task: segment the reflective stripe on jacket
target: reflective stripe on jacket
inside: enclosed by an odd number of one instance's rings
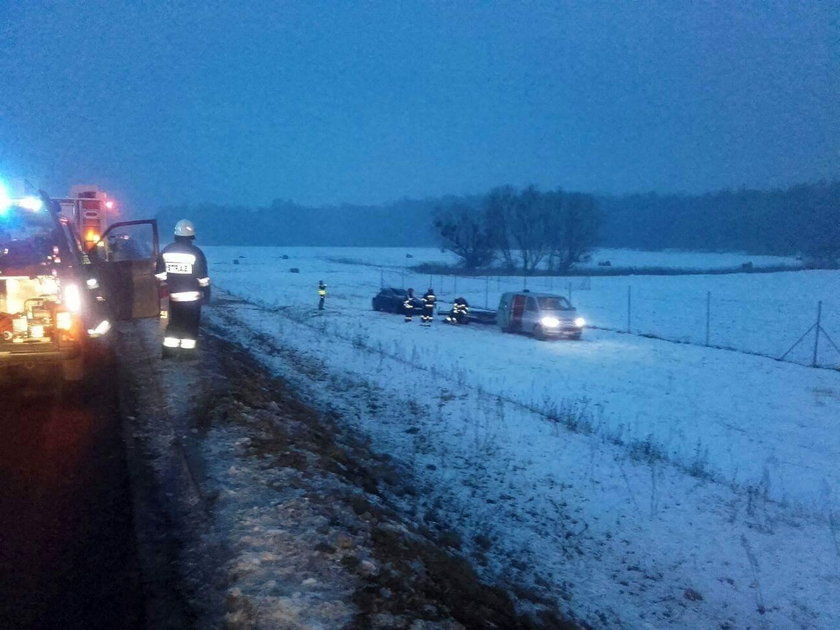
[[[169,286],[170,299],[174,301],[191,301],[198,298],[191,297],[194,293],[199,292],[199,299],[202,295],[199,290],[209,288],[210,283],[205,254],[189,240],[179,240],[177,236],[175,241],[165,247],[158,258],[155,271],[156,277],[162,281],[166,281]],[[175,294],[185,294],[184,299],[175,298]]]

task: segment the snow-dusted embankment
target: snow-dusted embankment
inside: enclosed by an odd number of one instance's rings
[[[831,627],[840,622],[837,600],[840,535],[838,524],[838,434],[834,429],[840,391],[840,375],[735,353],[604,332],[590,331],[582,343],[538,343],[528,338],[503,335],[493,328],[407,327],[398,316],[369,312],[369,299],[379,282],[380,270],[315,257],[295,260],[302,273],[281,275],[267,253],[264,260],[251,256],[239,265],[216,264],[216,281],[248,302],[219,306],[211,317],[297,387],[317,407],[336,410],[356,430],[369,436],[373,448],[409,464],[422,492],[405,508],[444,520],[460,533],[463,547],[487,576],[513,588],[526,584],[594,625],[673,627],[731,626]],[[317,380],[274,355],[279,347],[322,366]],[[326,313],[315,312],[314,286],[324,278],[331,289]]]

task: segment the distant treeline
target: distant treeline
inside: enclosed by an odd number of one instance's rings
[[[180,218],[189,218],[195,223],[200,243],[212,245],[298,246],[363,246],[376,247],[399,246],[436,246],[437,238],[433,225],[433,213],[442,200],[437,199],[428,201],[404,200],[381,206],[362,206],[346,205],[316,208],[302,206],[290,201],[276,200],[267,208],[250,208],[209,204],[163,208],[156,216],[165,234]]]
[[[829,183],[821,182],[772,191],[730,190],[693,196],[648,194],[617,196],[594,196],[602,216],[597,246],[655,250],[676,249],[707,251],[743,251],[756,254],[802,254],[812,257],[837,257],[840,253],[840,182]],[[438,246],[442,243],[434,224],[436,213],[440,208],[460,204],[477,206],[482,196],[451,196],[424,200],[402,200],[381,206],[359,206],[349,205],[315,208],[301,206],[290,201],[276,200],[268,209],[210,205],[171,207],[161,209],[158,218],[165,233],[180,218],[190,218],[196,223],[201,243],[279,246]]]
[[[696,196],[648,194],[598,198],[603,217],[599,242],[603,247],[634,248],[650,250],[675,249],[698,251],[742,251],[755,254],[782,255],[802,254],[814,258],[837,257],[840,252],[840,182],[828,183],[823,182],[770,191],[742,190],[728,190]]]

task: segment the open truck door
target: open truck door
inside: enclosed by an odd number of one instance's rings
[[[91,260],[97,267],[115,318],[119,320],[158,317],[160,313],[159,283],[155,276],[155,267],[159,251],[158,229],[156,220],[150,219],[113,223],[103,234],[101,238],[88,252]]]

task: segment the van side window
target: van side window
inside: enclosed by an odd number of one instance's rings
[[[537,310],[537,306],[536,299],[533,297],[528,297],[527,299],[526,306],[526,310],[530,312],[536,312]]]

